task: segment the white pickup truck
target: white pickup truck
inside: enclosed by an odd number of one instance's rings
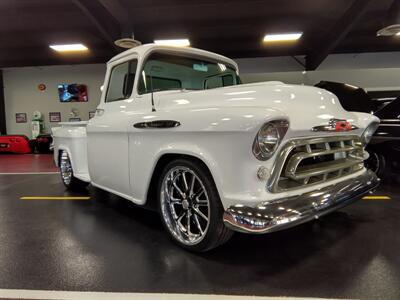
[[[138,205],[158,208],[167,232],[181,246],[194,251],[206,251],[227,241],[234,231],[253,233],[266,233],[279,230],[311,220],[351,203],[376,187],[379,180],[374,173],[365,169],[363,160],[369,155],[363,150],[380,122],[370,114],[345,111],[333,93],[313,87],[289,85],[278,82],[267,82],[241,85],[237,64],[232,60],[216,54],[192,48],[165,47],[149,44],[130,49],[108,61],[103,93],[95,116],[87,122],[75,123],[64,123],[53,131],[55,163],[60,167],[62,181],[69,189],[80,188],[89,184],[127,199]]]

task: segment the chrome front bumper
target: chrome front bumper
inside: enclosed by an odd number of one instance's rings
[[[294,226],[314,219],[338,209],[358,200],[361,196],[376,188],[379,183],[379,179],[373,172],[368,170],[360,176],[314,191],[296,196],[275,200],[271,202],[263,202],[254,207],[251,207],[239,204],[230,207],[224,212],[223,219],[226,226],[233,230],[241,232],[261,234],[280,230]]]

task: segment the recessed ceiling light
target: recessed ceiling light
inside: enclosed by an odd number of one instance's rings
[[[114,44],[122,48],[128,49],[136,47],[141,45],[141,42],[132,38],[122,38],[115,41],[114,40]]]
[[[265,35],[263,41],[266,42],[270,42],[289,41],[294,41],[300,39],[303,33],[301,32],[297,32],[299,33],[295,33],[277,34],[269,34]]]
[[[154,43],[158,45],[163,45],[181,47],[185,47],[190,46],[190,41],[187,39],[170,39],[166,40],[154,40]]]
[[[64,44],[60,45],[50,45],[49,47],[54,50],[60,52],[79,51],[87,51],[88,49],[85,45],[81,44]]]

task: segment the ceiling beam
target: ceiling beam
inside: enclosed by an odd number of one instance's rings
[[[119,0],[97,0],[114,18],[119,23],[121,30],[121,36],[124,37],[131,37],[133,33],[133,18],[127,11],[126,7],[125,7],[121,4]]]
[[[66,65],[70,65],[93,64],[103,64],[111,58],[104,56],[100,57],[96,57],[80,58],[71,58],[67,60],[63,60],[51,58],[42,58],[44,57],[36,58],[31,58],[11,60],[4,62],[0,60],[0,68],[28,67],[43,66]]]
[[[104,39],[105,39],[115,52],[118,52],[119,48],[113,42],[121,37],[121,28],[120,24],[116,18],[101,4],[99,0],[89,0],[91,1],[83,0],[72,0],[91,21]]]
[[[389,9],[386,17],[384,21],[385,26],[388,26],[400,23],[400,0],[393,0],[393,1]]]
[[[342,17],[339,19],[325,39],[319,42],[320,47],[316,47],[311,53],[306,56],[306,70],[315,70],[337,46],[347,35],[353,27],[360,19],[363,16],[367,9],[368,4],[371,0],[355,0],[352,4]]]
[[[47,46],[37,47],[13,48],[0,48],[0,68],[27,66],[56,65],[95,63],[104,63],[110,59],[111,57],[115,55],[109,48],[104,46],[104,42],[100,44],[88,44],[90,51],[71,53],[64,55],[57,52],[51,49]]]

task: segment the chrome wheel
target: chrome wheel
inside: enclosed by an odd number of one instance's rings
[[[202,241],[208,231],[210,220],[210,204],[207,192],[203,183],[197,175],[187,167],[179,166],[170,169],[165,175],[162,181],[160,198],[161,204],[161,213],[167,227],[171,234],[180,242],[189,246],[197,244]]]
[[[63,151],[60,158],[60,170],[63,183],[68,186],[71,182],[73,174],[71,163],[67,152],[65,151]]]

